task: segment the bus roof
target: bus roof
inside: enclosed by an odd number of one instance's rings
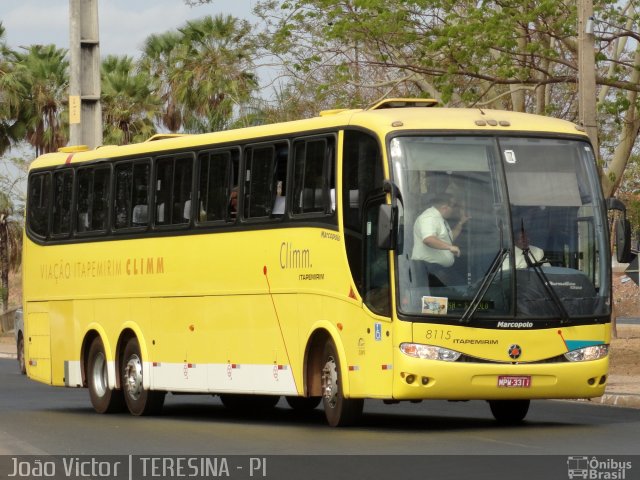
[[[120,157],[149,154],[150,156],[169,151],[242,142],[284,135],[356,126],[374,131],[383,137],[391,131],[417,131],[422,130],[448,132],[456,131],[502,133],[513,132],[546,133],[587,136],[584,132],[571,122],[543,116],[501,110],[450,108],[424,108],[434,106],[434,101],[427,101],[418,107],[415,102],[398,108],[401,99],[393,99],[389,102],[382,102],[369,109],[361,110],[334,110],[322,112],[320,116],[314,118],[203,134],[186,135],[166,134],[157,135],[142,143],[119,146],[107,145],[91,150],[82,146],[63,147],[58,152],[42,155],[31,164],[30,169],[57,165]]]

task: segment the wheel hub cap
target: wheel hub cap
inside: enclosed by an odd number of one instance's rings
[[[331,356],[326,363],[322,371],[322,388],[323,396],[330,407],[334,408],[337,402],[338,390],[338,385],[337,381],[338,377],[337,372],[337,366],[334,359]]]
[[[137,400],[142,392],[142,365],[140,359],[137,355],[132,355],[129,359],[125,367],[124,374],[124,387],[127,393],[132,399]]]
[[[92,375],[95,392],[99,397],[103,397],[106,393],[107,389],[107,365],[105,357],[103,353],[98,353],[95,358]]]

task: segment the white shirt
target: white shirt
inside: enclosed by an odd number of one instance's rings
[[[449,267],[453,265],[455,259],[453,253],[447,250],[443,250],[430,247],[423,242],[426,237],[434,236],[450,245],[453,245],[451,228],[438,209],[434,207],[430,207],[421,214],[416,220],[414,226],[414,242],[412,256],[412,260],[420,260],[441,265],[445,267]]]
[[[528,265],[524,256],[521,248],[514,246],[515,268],[518,269],[526,269]],[[544,257],[544,251],[540,248],[529,244],[529,252],[534,261],[537,262],[541,261]],[[509,269],[509,256],[503,261],[503,269]],[[545,262],[544,266],[548,266],[549,264]]]

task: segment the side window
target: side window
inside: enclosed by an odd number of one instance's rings
[[[292,214],[301,214],[316,213],[321,214],[330,213],[335,210],[335,191],[333,183],[335,157],[334,138],[316,138],[294,142],[293,192],[292,203]]]
[[[76,232],[98,231],[105,231],[107,227],[108,201],[109,190],[110,170],[107,166],[100,168],[90,168],[78,170],[77,179]]]
[[[288,146],[285,142],[271,145],[248,147],[245,152],[244,213],[245,218],[254,218],[277,217],[285,214],[286,174],[287,170]]]
[[[235,150],[229,151],[212,151],[200,153],[198,157],[199,172],[198,185],[198,204],[197,218],[199,223],[222,221],[234,221],[237,213],[237,197],[239,152]]]
[[[57,235],[68,235],[71,231],[71,211],[73,183],[73,169],[65,169],[54,173],[54,193],[53,206],[52,229],[52,234]]]
[[[91,199],[91,207],[90,228],[94,231],[103,231],[107,229],[108,221],[109,189],[111,171],[109,167],[96,169],[93,180],[93,189]]]
[[[148,161],[142,162],[129,162],[116,165],[115,177],[114,219],[113,224],[116,229],[144,226],[148,225],[148,196],[150,169]]]
[[[28,208],[28,220],[31,231],[35,234],[42,237],[46,237],[48,233],[49,210],[51,187],[51,175],[48,173],[33,174],[29,180],[29,186],[28,195],[29,199]]]
[[[344,140],[342,174],[342,203],[347,255],[353,279],[362,296],[364,285],[362,262],[363,258],[363,228],[364,224],[362,215],[364,204],[372,194],[380,191],[384,177],[380,148],[376,138],[360,131],[345,131]]]
[[[192,155],[177,157],[166,157],[158,159],[156,165],[155,194],[156,216],[155,225],[171,225],[188,224],[191,217],[191,203],[193,163]]]
[[[90,198],[91,194],[93,179],[93,169],[79,169],[77,175],[77,190],[76,213],[76,232],[84,232],[89,231]]]

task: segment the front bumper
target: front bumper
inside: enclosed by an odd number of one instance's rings
[[[411,358],[399,352],[394,365],[393,398],[397,400],[439,399],[456,400],[466,400],[481,399],[489,400],[510,399],[547,399],[590,398],[602,396],[605,392],[609,360],[608,356],[599,360],[579,362],[517,364],[449,362]],[[530,384],[526,387],[498,387],[498,376],[530,377]]]

